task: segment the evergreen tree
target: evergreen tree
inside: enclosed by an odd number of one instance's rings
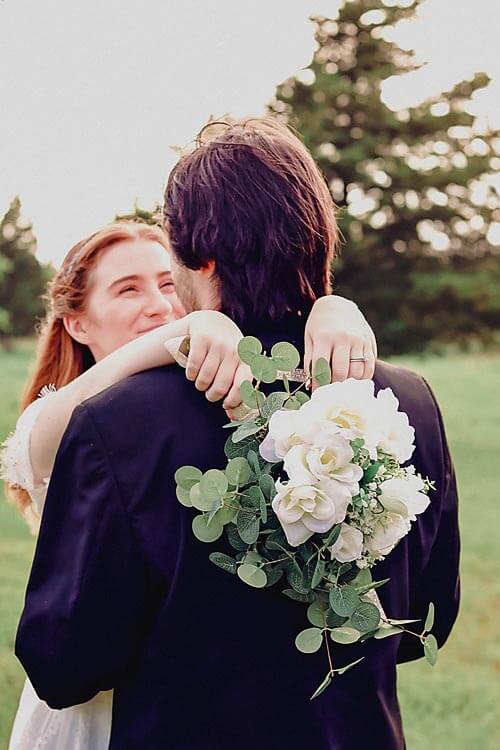
[[[381,83],[390,76],[404,74],[417,68],[412,52],[403,50],[385,38],[386,28],[415,13],[419,0],[410,7],[386,6],[382,0],[346,0],[336,19],[314,18],[318,46],[308,70],[280,85],[271,109],[298,130],[326,176],[339,209],[339,222],[344,240],[342,254],[335,264],[336,290],[358,301],[376,330],[383,354],[423,348],[431,339],[442,341],[460,340],[475,332],[487,341],[500,325],[500,271],[484,285],[485,269],[499,268],[486,236],[491,223],[500,221],[499,200],[486,178],[498,169],[499,132],[474,132],[474,118],[464,107],[474,92],[488,85],[488,76],[479,73],[442,94],[408,110],[393,112],[381,100]],[[469,273],[479,273],[475,293]],[[467,298],[468,312],[460,308]]]
[[[51,268],[40,264],[35,255],[36,241],[31,224],[24,223],[21,218],[21,203],[19,197],[14,197],[0,224],[0,341],[4,344],[13,336],[33,335],[37,319],[43,316],[44,310],[43,297],[47,283],[51,275]]]

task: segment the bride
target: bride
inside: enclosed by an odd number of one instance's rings
[[[7,483],[8,494],[36,533],[54,460],[62,437],[75,406],[119,381],[143,370],[173,364],[175,359],[164,345],[175,338],[190,336],[191,344],[185,374],[210,401],[222,400],[228,413],[240,403],[239,385],[252,374],[238,359],[237,346],[243,334],[229,318],[216,311],[198,311],[186,316],[173,288],[166,234],[158,227],[122,221],[105,227],[71,248],[49,289],[49,311],[39,339],[35,367],[22,402],[23,411],[12,434],[5,442],[2,455],[2,476]],[[89,702],[61,710],[50,709],[39,697],[26,679],[12,731],[9,750],[33,750],[42,746],[48,750],[103,750],[108,747],[111,723],[112,691],[100,693]],[[372,377],[376,350],[373,333],[355,304],[339,296],[321,297],[313,307],[306,326],[305,365],[324,356],[331,362],[335,379]]]

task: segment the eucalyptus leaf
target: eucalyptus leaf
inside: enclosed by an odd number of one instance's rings
[[[311,603],[314,599],[314,595],[310,592],[306,594],[302,594],[293,589],[285,589],[281,592],[289,598],[295,601],[305,603]]]
[[[438,644],[436,639],[434,635],[430,634],[425,637],[424,642],[424,654],[427,661],[432,667],[436,664],[438,656]]]
[[[313,372],[313,376],[317,384],[320,386],[326,385],[330,383],[332,378],[331,369],[329,364],[326,359],[321,357],[316,361]]]
[[[362,657],[345,666],[338,669],[333,670],[337,675],[341,675],[343,674],[364,660],[365,657]]]
[[[297,566],[293,566],[288,570],[287,577],[288,581],[293,588],[300,593],[306,594],[310,591],[310,587],[304,584],[304,577],[301,570]]]
[[[250,381],[243,381],[240,386],[240,395],[244,404],[252,409],[257,409],[261,407],[265,400],[265,395],[255,388]]]
[[[237,568],[237,574],[240,579],[249,585],[258,588],[262,588],[266,586],[267,580],[267,576],[263,569],[259,568],[254,565],[248,564],[243,564]]]
[[[381,465],[382,467],[382,462],[376,461],[371,463],[369,467],[364,471],[363,480],[366,484],[372,481],[378,472]]]
[[[266,383],[273,383],[277,378],[277,368],[274,361],[264,355],[259,354],[254,356],[249,364],[253,375],[257,380]]]
[[[231,434],[224,445],[224,451],[227,458],[230,459],[240,456],[247,457],[249,451],[256,451],[259,447],[259,441],[252,435],[236,443],[233,442],[233,437]]]
[[[330,590],[329,599],[331,609],[337,614],[344,617],[350,617],[358,607],[360,603],[359,597],[354,587],[350,586],[342,586],[340,587],[335,587]]]
[[[225,470],[225,474],[228,481],[231,485],[241,487],[248,483],[251,475],[251,470],[247,459],[243,457],[237,457],[230,460]]]
[[[354,628],[345,626],[341,626],[333,629],[330,632],[330,636],[332,640],[340,644],[351,644],[359,640],[360,636],[360,632]]]
[[[213,501],[210,497],[206,497],[202,496],[201,491],[200,483],[193,485],[190,491],[190,501],[193,507],[199,510],[204,511],[211,511]]]
[[[232,435],[232,441],[236,444],[249,437],[259,432],[263,428],[253,420],[251,420],[239,426]]]
[[[300,362],[300,355],[297,349],[291,344],[287,342],[279,342],[274,345],[271,350],[271,356],[278,369],[283,371],[287,371],[296,369]]]
[[[374,630],[378,625],[380,621],[380,614],[378,609],[375,605],[368,602],[361,602],[354,612],[351,615],[350,619],[353,626],[361,632],[364,633]]]
[[[261,468],[258,453],[252,449],[248,451],[247,460],[249,464],[251,469],[256,477],[260,477],[261,473]]]
[[[259,479],[259,485],[266,498],[271,501],[272,501],[276,493],[275,482],[273,478],[268,474],[262,474]]]
[[[192,503],[190,499],[190,491],[186,489],[179,485],[177,485],[176,490],[176,496],[180,503],[186,507],[192,507]]]
[[[313,653],[319,650],[322,644],[322,632],[318,627],[313,627],[301,631],[296,637],[295,642],[297,649],[303,653]]]
[[[378,640],[395,635],[401,635],[403,631],[401,629],[394,626],[385,626],[379,628],[375,633],[373,637]]]
[[[234,575],[237,569],[237,564],[235,560],[229,556],[225,554],[218,552],[214,552],[209,554],[209,559],[216,565],[222,569]]]
[[[208,500],[213,501],[221,498],[228,489],[228,482],[224,472],[217,469],[210,469],[205,473],[200,481],[200,492],[204,500]]]
[[[234,523],[230,523],[225,527],[226,531],[229,542],[233,548],[239,551],[245,551],[248,549],[248,545],[242,540]]]
[[[324,628],[326,624],[326,610],[321,601],[317,599],[308,606],[307,613],[307,617],[310,623],[315,626],[322,628]]]
[[[333,526],[326,538],[322,539],[323,548],[331,547],[337,541],[340,534],[341,528],[341,524],[336,524],[338,525]]]
[[[313,694],[311,695],[310,700],[311,701],[318,697],[322,693],[326,690],[327,687],[331,684],[332,678],[331,674],[329,672],[324,679],[320,684]]]
[[[391,578],[387,578],[379,581],[373,581],[363,586],[356,586],[357,593],[361,595],[366,593],[369,591],[379,588],[389,582]]]
[[[196,538],[203,542],[208,543],[215,541],[221,537],[223,529],[222,525],[218,523],[216,519],[213,520],[209,527],[207,524],[207,516],[201,514],[194,517],[192,523],[192,529]]]
[[[283,574],[283,570],[278,568],[275,566],[266,566],[266,570],[267,580],[266,586],[269,587],[274,585],[282,578]]]
[[[316,588],[321,581],[325,571],[325,562],[318,556],[313,575],[311,583],[311,588]]]
[[[251,366],[253,360],[256,355],[260,355],[262,351],[262,344],[258,339],[252,336],[246,336],[241,339],[238,345],[238,354],[242,362]]]
[[[434,624],[435,610],[433,602],[429,603],[428,611],[425,622],[424,627],[424,631],[429,632],[432,628]]]
[[[297,391],[294,395],[294,396],[299,402],[301,406],[306,403],[310,400],[310,397],[303,391]]]
[[[288,397],[288,394],[280,392],[273,392],[266,398],[262,406],[261,411],[262,417],[268,420],[275,412],[280,410],[283,406]]]
[[[177,485],[188,491],[190,490],[192,486],[198,483],[202,477],[202,472],[194,466],[187,465],[178,469],[175,473],[174,478]]]
[[[244,509],[239,511],[237,517],[237,526],[238,532],[242,540],[248,544],[252,544],[258,539],[260,524],[256,514],[248,510]]]
[[[289,397],[285,404],[284,403],[284,408],[288,410],[299,410],[301,406],[301,402],[297,399],[296,395]]]

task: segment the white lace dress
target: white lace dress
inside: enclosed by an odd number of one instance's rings
[[[105,750],[109,746],[112,706],[112,691],[102,692],[86,703],[60,710],[52,709],[43,701],[39,699],[30,681],[26,680],[21,696],[10,739],[9,750]],[[35,485],[30,459],[29,445],[32,428],[41,410],[51,397],[51,392],[45,388],[43,397],[29,405],[19,418],[14,433],[5,441],[0,459],[2,479],[26,489],[33,501],[26,513],[26,518],[32,530],[36,527],[42,512],[49,481],[49,476],[40,485]]]

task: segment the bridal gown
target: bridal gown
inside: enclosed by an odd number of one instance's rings
[[[112,691],[102,692],[86,703],[59,710],[50,708],[45,702],[39,699],[28,678],[22,692],[10,739],[9,750],[94,750],[107,750],[109,743],[112,708]],[[51,397],[51,392],[44,388],[44,395],[28,406],[18,420],[15,431],[5,442],[1,457],[2,478],[25,489],[30,495],[32,502],[25,514],[30,527],[36,528],[43,509],[49,478],[45,479],[41,485],[35,486],[29,452],[30,435],[35,421],[41,410]]]

